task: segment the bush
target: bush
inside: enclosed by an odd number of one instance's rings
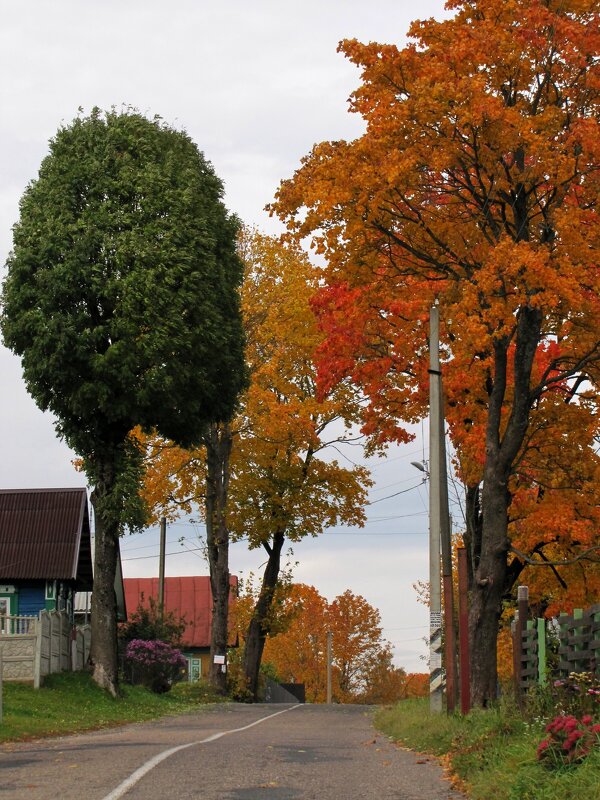
[[[528,692],[527,697],[527,707],[528,715],[535,719],[549,720],[559,716],[570,715],[577,717],[581,717],[588,714],[597,715],[600,705],[600,681],[590,672],[577,673],[573,672],[566,677],[550,682],[543,686],[538,686]]]
[[[593,673],[587,672],[576,673],[571,671],[568,677],[554,681],[553,686],[557,708],[564,713],[572,713],[579,714],[592,713],[599,708],[600,700],[600,682]]]
[[[185,676],[187,669],[187,661],[180,651],[165,642],[158,640],[147,640],[135,639],[128,643],[125,653],[125,665],[130,672],[132,684],[142,684],[154,692],[159,693],[169,691],[174,682],[180,680]]]
[[[591,714],[578,719],[571,715],[559,715],[546,726],[546,731],[549,735],[539,743],[537,750],[537,759],[550,769],[556,769],[581,763],[590,753],[594,747],[600,747],[600,724],[594,724]]]
[[[151,596],[148,600],[148,606],[144,605],[144,595],[142,594],[137,609],[133,613],[128,615],[128,622],[120,625],[118,633],[120,642],[124,650],[128,642],[135,640],[158,640],[166,642],[174,647],[180,647],[186,626],[185,617],[178,617],[172,612],[161,611],[155,598]]]

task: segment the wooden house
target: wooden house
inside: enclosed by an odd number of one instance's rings
[[[196,681],[202,676],[208,675],[210,664],[211,623],[212,611],[212,594],[209,576],[193,576],[189,577],[165,577],[164,594],[164,609],[166,613],[172,613],[176,620],[182,620],[186,623],[182,639],[182,651],[188,662],[188,677],[190,681]],[[130,616],[140,605],[148,609],[151,597],[157,604],[159,595],[158,578],[124,578],[125,601]],[[237,594],[237,576],[231,576],[232,598]],[[237,645],[237,636],[233,633],[230,637],[230,646]]]
[[[87,494],[85,488],[70,489],[38,489],[0,490],[0,618],[5,619],[10,616],[36,616],[40,610],[64,610],[73,622],[74,596],[76,591],[90,591],[93,583],[92,561]]]

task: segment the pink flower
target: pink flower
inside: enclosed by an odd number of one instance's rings
[[[537,748],[537,753],[538,757],[547,749],[550,743],[549,740],[542,740],[539,744]]]

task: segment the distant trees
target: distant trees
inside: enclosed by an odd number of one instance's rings
[[[379,612],[362,597],[347,590],[329,603],[314,587],[302,584],[292,584],[282,605],[281,616],[286,622],[284,630],[267,637],[264,654],[264,663],[273,668],[281,682],[296,682],[305,684],[306,697],[309,702],[325,702],[327,686],[327,633],[332,633],[332,694],[334,702],[355,703],[379,703],[394,702],[408,695],[406,671],[393,665],[391,645],[383,638]],[[246,599],[242,597],[242,608]]]
[[[139,494],[143,455],[131,431],[137,424],[187,446],[198,442],[208,423],[230,419],[244,381],[243,346],[238,291],[243,269],[234,247],[239,223],[222,205],[222,184],[188,135],[132,111],[103,113],[96,109],[87,117],[80,117],[58,131],[38,174],[23,194],[2,297],[2,332],[6,345],[21,357],[26,387],[40,408],[55,414],[57,431],[80,456],[93,491],[92,500],[95,513],[95,576],[92,606],[92,659],[95,681],[115,695],[118,689],[114,584],[118,537],[126,527],[137,529],[146,521],[146,510]]]

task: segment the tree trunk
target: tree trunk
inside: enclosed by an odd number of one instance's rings
[[[222,694],[227,694],[227,684],[226,664],[214,663],[226,658],[228,646],[228,619],[230,588],[229,557],[229,533],[226,521],[226,508],[229,480],[229,465],[232,443],[232,433],[229,425],[211,424],[205,437],[207,453],[206,505],[207,550],[208,555],[212,596],[212,617],[209,679],[214,688]]]
[[[258,700],[259,682],[259,673],[266,637],[269,632],[269,618],[275,592],[278,582],[281,560],[281,553],[285,539],[284,532],[276,532],[270,545],[264,544],[269,556],[263,577],[260,593],[245,637],[244,670],[248,690],[253,700]]]
[[[504,415],[509,370],[508,366],[511,338],[494,341],[494,371],[489,398],[488,419],[486,431],[486,458],[481,503],[481,547],[477,553],[476,540],[471,539],[472,575],[471,605],[469,616],[469,633],[471,648],[471,698],[474,705],[486,706],[497,697],[497,639],[503,599],[510,589],[507,558],[510,545],[508,536],[509,510],[512,498],[509,487],[509,481],[527,432],[532,401],[530,386],[532,367],[540,337],[542,317],[540,310],[524,306],[518,309],[513,360],[513,390],[508,421]],[[470,535],[477,532],[471,525]],[[471,508],[476,508],[474,497]]]
[[[107,503],[111,503],[111,496],[114,486],[114,473],[112,465],[104,464],[99,471],[102,476],[96,483],[91,499],[94,510],[95,530],[95,566],[91,608],[91,636],[90,663],[93,669],[93,680],[114,697],[119,696],[118,675],[116,602],[115,589],[115,579],[117,563],[119,528],[111,514],[106,512]]]
[[[482,497],[483,517],[482,533],[483,537],[481,553],[474,566],[469,623],[469,634],[471,645],[471,698],[473,705],[485,707],[497,697],[497,639],[499,623],[506,586],[508,540],[507,535],[508,520],[507,516],[506,485],[496,476],[485,478]]]

